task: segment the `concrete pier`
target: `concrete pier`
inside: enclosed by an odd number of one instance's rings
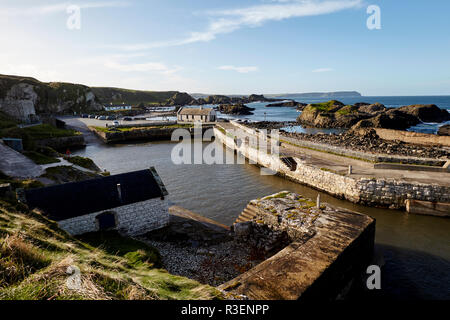
[[[243,295],[253,300],[333,300],[343,295],[345,290],[353,280],[365,273],[367,266],[372,262],[375,233],[375,220],[365,215],[337,208],[333,208],[325,204],[321,205],[320,209],[316,209],[316,203],[299,195],[288,192],[283,192],[250,202],[252,217],[249,222],[266,225],[273,230],[286,232],[291,240],[291,244],[270,258],[243,274],[219,287],[232,296]],[[248,217],[251,210],[247,210],[246,216]],[[243,221],[244,217],[240,217],[238,221]]]

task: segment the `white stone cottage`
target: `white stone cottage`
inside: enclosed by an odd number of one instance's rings
[[[18,197],[31,208],[38,208],[50,219],[56,221],[61,228],[73,235],[77,235],[92,232],[108,230],[117,230],[122,234],[130,236],[143,234],[150,231],[164,227],[169,223],[168,202],[167,198],[168,192],[154,168],[78,182],[69,183],[36,189],[24,190]]]
[[[186,123],[203,122],[201,123],[216,122],[216,111],[211,108],[202,108],[204,107],[196,108],[185,108],[180,109],[177,113],[177,121],[180,123]]]

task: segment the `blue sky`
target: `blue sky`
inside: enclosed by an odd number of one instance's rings
[[[0,4],[0,73],[32,76],[44,81],[61,81],[81,83],[92,86],[111,86],[147,90],[177,90],[191,92],[235,94],[311,92],[317,91],[358,90],[364,95],[450,95],[450,0],[251,0],[201,1],[161,0],[79,1],[3,0]],[[365,24],[369,16],[366,11],[369,5],[378,5],[381,10],[381,30],[369,30]],[[71,4],[80,7],[80,29],[71,30],[66,26],[70,15],[66,10]]]

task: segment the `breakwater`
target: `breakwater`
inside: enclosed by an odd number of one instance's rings
[[[113,143],[118,143],[130,141],[162,141],[166,140],[170,141],[175,130],[180,129],[188,130],[191,135],[195,134],[194,133],[194,127],[179,126],[175,126],[163,127],[137,127],[129,128],[129,130],[122,130],[118,129],[114,130],[99,130],[98,128],[92,127],[91,129],[103,142],[108,144]],[[202,135],[206,130],[211,128],[211,126],[202,126]]]
[[[247,222],[235,224],[234,229],[236,235],[241,237],[248,243],[253,243],[255,237],[260,244],[265,237],[258,232],[260,225],[265,226],[275,233],[279,232],[285,233],[291,242],[288,246],[276,254],[245,273],[219,287],[232,295],[245,295],[251,299],[262,300],[266,299],[287,300],[299,299],[305,301],[317,299],[326,300],[333,300],[341,296],[345,296],[346,289],[358,282],[358,278],[363,274],[372,260],[375,234],[375,220],[368,216],[322,204],[318,204],[300,195],[285,191],[250,202],[248,207],[252,207],[255,214],[254,218]]]
[[[305,163],[300,159],[292,156],[288,161],[295,162],[295,166],[287,165],[285,160],[277,154],[270,154],[251,145],[245,141],[240,141],[239,145],[233,137],[226,133],[226,129],[222,127],[220,129],[215,127],[215,136],[217,140],[222,142],[225,146],[237,152],[246,158],[258,165],[272,170],[278,174],[294,181],[328,193],[338,198],[347,200],[351,202],[371,206],[376,206],[385,207],[393,209],[405,209],[407,199],[434,202],[441,202],[446,203],[450,202],[450,187],[444,185],[420,183],[384,178],[357,178],[336,173]],[[254,131],[249,129],[248,134]]]

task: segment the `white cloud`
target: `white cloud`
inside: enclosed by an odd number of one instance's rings
[[[40,5],[34,6],[18,7],[0,8],[0,16],[7,17],[30,16],[39,16],[57,13],[66,12],[67,8],[72,5],[76,5],[80,7],[80,9],[109,8],[107,7],[122,7],[129,6],[129,2],[115,1],[106,1],[102,2],[96,2],[74,3],[67,2],[51,5]]]
[[[317,73],[330,72],[335,70],[331,68],[318,68],[320,69],[316,69],[311,72]]]
[[[114,45],[110,47],[118,48],[124,50],[142,50],[162,47],[177,46],[199,42],[207,42],[215,39],[218,35],[230,33],[245,27],[258,27],[270,21],[280,21],[286,19],[329,14],[344,10],[360,7],[363,0],[330,0],[326,1],[316,0],[279,0],[274,3],[252,6],[244,8],[218,11],[210,11],[203,14],[210,18],[212,22],[211,21],[205,31],[197,32],[192,32],[186,37],[181,39],[168,41],[126,45]]]
[[[240,73],[244,73],[255,72],[259,70],[259,68],[254,66],[250,66],[238,67],[230,65],[224,65],[226,66],[222,66],[218,67],[218,69],[223,70],[228,70],[235,71]]]

